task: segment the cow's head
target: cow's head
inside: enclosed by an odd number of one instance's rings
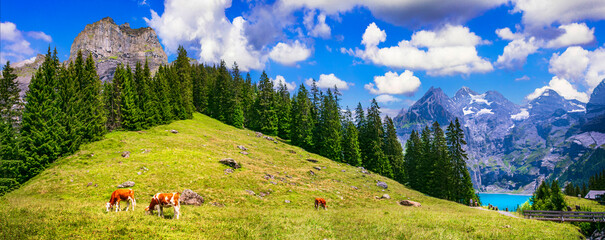
[[[106,211],[109,212],[112,207],[111,203],[109,202],[107,202],[106,205]]]

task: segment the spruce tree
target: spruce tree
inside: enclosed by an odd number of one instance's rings
[[[453,189],[453,199],[465,203],[469,202],[470,198],[474,200],[475,196],[470,175],[466,166],[466,162],[468,158],[463,146],[467,144],[464,138],[464,132],[457,117],[455,121],[450,123],[447,129],[446,138],[448,146],[448,152],[451,160],[451,164],[453,167],[452,177]]]
[[[293,100],[292,104],[291,117],[292,121],[290,133],[290,136],[292,144],[299,146],[305,149],[310,149],[313,145],[313,122],[311,112],[312,104],[309,98],[309,93],[303,84],[301,84],[298,89],[298,91]]]
[[[170,122],[175,119],[174,111],[173,106],[174,108],[173,102],[170,96],[172,90],[169,84],[168,76],[166,67],[162,66],[161,65],[153,79],[154,91],[156,92],[159,106],[158,113],[161,117],[160,123],[165,124]]]
[[[358,139],[359,137],[359,133],[352,118],[352,113],[348,107],[344,114],[343,127],[344,131],[343,132],[342,144],[343,152],[343,162],[347,163],[353,166],[361,166],[361,153]]]
[[[27,103],[24,108],[21,132],[20,150],[22,151],[21,155],[25,158],[24,168],[19,182],[23,182],[27,179],[36,175],[44,169],[49,164],[60,156],[62,138],[59,135],[61,131],[57,116],[60,112],[57,103],[58,96],[56,91],[59,65],[59,61],[55,50],[52,55],[49,47],[45,60],[32,78],[25,98]]]
[[[330,89],[328,89],[327,94],[323,95],[319,115],[319,122],[317,127],[318,131],[318,148],[320,155],[336,161],[341,161],[342,157],[341,138],[341,126],[339,109],[335,98]]]
[[[122,113],[121,120],[121,125],[123,129],[128,130],[139,130],[141,127],[141,112],[136,101],[136,94],[135,90],[133,86],[133,78],[131,70],[128,65],[125,70],[122,66],[118,66],[115,73],[114,78],[118,78],[122,84],[122,90],[121,113]]]
[[[423,182],[419,171],[422,170],[419,168],[422,155],[421,149],[422,143],[418,134],[415,130],[412,130],[409,138],[406,143],[405,148],[404,165],[407,176],[408,181],[408,185],[413,189],[419,190],[420,186]]]
[[[5,66],[4,66],[0,80],[0,159],[11,160],[19,158],[18,154],[17,133],[16,124],[21,115],[22,103],[19,95],[20,91],[18,87],[17,76],[14,72],[14,69],[10,66],[10,62],[8,60]]]
[[[60,134],[62,141],[60,141],[62,153],[72,153],[76,151],[79,146],[83,141],[84,117],[83,111],[85,102],[81,97],[82,80],[84,77],[84,67],[83,58],[80,51],[73,64],[69,65],[68,70],[61,66],[57,70],[57,85],[56,89],[58,98],[56,99],[56,103],[59,110],[55,117],[61,127],[62,132]]]
[[[393,175],[392,169],[388,159],[385,155],[382,149],[384,131],[380,115],[380,109],[375,99],[373,99],[367,113],[365,132],[362,137],[366,139],[366,146],[362,146],[362,154],[364,167],[368,168],[370,170],[387,177],[392,177]]]
[[[420,148],[421,155],[418,163],[419,173],[418,178],[420,182],[418,190],[424,193],[428,194],[432,193],[432,186],[434,186],[434,181],[435,160],[432,155],[432,148],[431,150],[432,142],[432,134],[428,126],[424,127],[421,133],[421,144]]]
[[[278,128],[278,136],[284,139],[289,139],[290,135],[291,123],[291,107],[292,109],[290,95],[285,84],[281,83],[278,88],[277,93],[277,106]]]
[[[433,138],[431,149],[431,157],[435,160],[434,169],[434,178],[433,185],[431,185],[431,195],[442,198],[450,200],[454,200],[452,196],[452,186],[453,188],[452,179],[452,167],[447,150],[447,143],[445,138],[444,133],[441,127],[437,121],[435,121],[432,126]]]
[[[258,123],[257,126],[260,131],[266,134],[271,135],[277,135],[278,131],[278,119],[276,110],[275,105],[275,94],[273,88],[273,84],[267,76],[263,70],[259,83],[259,95],[257,99],[255,104],[256,108],[256,114]]]
[[[100,140],[105,132],[105,126],[107,119],[107,112],[106,114],[103,104],[102,91],[102,83],[97,74],[94,60],[91,53],[88,55],[83,71],[83,77],[81,80],[80,98],[82,102],[81,117],[82,130],[79,132],[82,134],[83,142],[88,142]]]
[[[20,100],[20,93],[19,86],[17,80],[17,76],[14,72],[14,68],[12,68],[8,60],[5,66],[4,66],[0,80],[0,119],[11,122],[11,123],[20,116],[20,111],[22,106],[22,102]]]
[[[253,108],[255,90],[249,73],[247,73],[246,76],[242,89],[242,101],[241,103],[244,114],[244,124],[247,128],[250,125],[251,119],[253,115],[252,112],[252,106]]]
[[[391,165],[393,173],[393,179],[403,184],[407,182],[404,165],[404,161],[403,150],[401,144],[398,140],[397,134],[392,119],[388,116],[386,116],[384,122],[385,133],[384,136],[383,150]]]
[[[193,112],[195,108],[193,104],[193,90],[191,77],[190,70],[191,67],[187,53],[183,46],[179,46],[177,51],[178,55],[174,65],[176,69],[176,77],[173,81],[174,84],[173,89],[174,93],[173,97],[181,98],[179,102],[181,106],[180,110],[177,115],[179,119],[191,119]]]

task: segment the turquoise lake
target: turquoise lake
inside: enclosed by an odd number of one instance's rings
[[[532,195],[519,195],[513,194],[491,193],[479,193],[479,195],[482,205],[486,206],[490,204],[499,208],[499,210],[503,210],[508,207],[509,211],[515,211],[517,207],[521,205],[529,199]]]

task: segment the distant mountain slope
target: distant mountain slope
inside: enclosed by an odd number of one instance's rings
[[[240,130],[200,114],[194,114],[194,118],[137,132],[115,132],[108,134],[104,140],[85,145],[74,155],[58,160],[41,174],[27,182],[19,189],[0,198],[0,238],[15,239],[55,239],[70,238],[93,239],[392,239],[400,238],[429,239],[577,239],[581,236],[576,227],[570,225],[508,217],[495,212],[475,209],[455,203],[429,197],[373,173],[367,174],[360,169],[326,159],[280,141],[276,143],[263,138],[248,130]],[[180,220],[172,220],[173,209],[165,209],[166,219],[145,215],[143,211],[154,193],[181,191],[191,189],[204,197],[205,203],[200,207],[182,206]],[[133,181],[137,205],[134,212],[105,213],[105,203],[116,186],[128,180]],[[225,171],[228,167],[217,162],[224,158],[233,158],[243,166],[232,173]],[[315,196],[327,199],[328,210],[314,210],[313,203]],[[406,199],[422,203],[420,208],[399,206],[396,201]],[[376,186],[378,180],[388,184],[387,190]],[[242,154],[239,145],[246,147],[247,155]],[[131,152],[127,159],[120,155],[125,151]],[[392,199],[378,199],[386,193]],[[179,130],[177,134],[170,133],[171,129]]]
[[[436,94],[433,87],[409,109],[395,119],[400,138],[404,144],[411,131],[420,129],[436,120],[443,126],[456,117],[462,121],[467,139],[469,158],[468,166],[476,188],[481,191],[504,192],[516,191],[531,193],[544,178],[559,178],[568,168],[586,154],[592,154],[600,145],[581,144],[577,139],[585,139],[581,130],[600,128],[600,117],[605,117],[604,82],[595,90],[588,105],[576,100],[565,99],[554,90],[546,90],[539,96],[522,106],[514,104],[496,91],[490,91],[480,94],[467,87],[461,88],[451,99],[442,92]],[[589,162],[599,161],[599,159],[593,159]],[[595,133],[589,136],[600,136]]]
[[[592,131],[605,132],[605,79],[594,89],[589,101],[586,106],[586,122],[582,128],[583,131]]]

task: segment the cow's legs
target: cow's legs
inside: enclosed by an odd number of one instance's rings
[[[175,216],[173,218],[175,217],[178,221],[180,213],[180,205],[178,206],[174,206],[174,210]]]

